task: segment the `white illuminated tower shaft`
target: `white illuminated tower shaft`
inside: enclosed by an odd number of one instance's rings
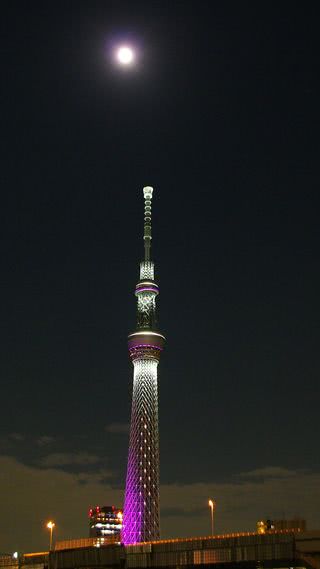
[[[154,280],[154,265],[150,258],[151,238],[151,207],[153,190],[150,186],[143,189],[145,203],[144,218],[144,247],[145,255],[144,260],[140,264],[140,280],[136,286],[135,293],[137,300],[137,324],[136,331],[129,335],[128,342],[129,353],[134,365],[133,391],[129,448],[123,519],[122,541],[125,545],[145,541],[157,540],[160,536],[159,503],[159,448],[157,368],[165,339],[156,329],[156,297],[160,291]]]

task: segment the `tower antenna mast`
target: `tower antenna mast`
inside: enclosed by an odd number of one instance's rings
[[[143,187],[144,201],[144,243],[145,261],[150,261],[150,251],[151,247],[152,233],[151,229],[152,229],[151,223],[152,219],[152,202],[153,188],[149,186]]]

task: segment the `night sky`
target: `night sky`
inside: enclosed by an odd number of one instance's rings
[[[132,373],[127,351],[127,334],[134,330],[136,313],[134,291],[143,250],[143,185],[154,186],[152,255],[160,288],[158,307],[160,329],[168,339],[159,368],[162,537],[207,535],[210,531],[209,497],[217,500],[216,531],[254,530],[257,519],[305,516],[309,529],[320,527],[319,388],[319,288],[319,56],[317,7],[307,3],[183,1],[73,1],[63,2],[1,2],[1,170],[0,244],[1,276],[0,552],[37,551],[48,548],[49,536],[44,522],[55,519],[57,540],[88,536],[87,510],[91,505],[122,504],[126,470]],[[120,43],[130,43],[137,49],[137,63],[128,70],[115,65],[113,51]]]

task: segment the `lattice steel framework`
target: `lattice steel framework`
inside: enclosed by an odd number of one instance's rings
[[[150,186],[143,189],[145,203],[144,220],[144,246],[145,256],[144,261],[140,263],[140,279],[136,287],[135,294],[137,298],[137,327],[135,332],[129,335],[128,344],[130,356],[133,362],[134,374],[129,449],[123,519],[122,542],[128,544],[159,539],[160,535],[159,504],[159,449],[157,368],[165,339],[156,329],[156,297],[160,291],[154,280],[154,263],[150,260],[151,236],[151,203],[153,190]]]

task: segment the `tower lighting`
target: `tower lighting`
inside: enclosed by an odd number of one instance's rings
[[[123,521],[122,541],[125,545],[139,542],[157,540],[160,536],[159,505],[159,445],[158,422],[158,391],[157,370],[162,349],[166,338],[158,331],[156,317],[156,298],[159,293],[159,289],[154,279],[154,264],[150,257],[152,234],[151,228],[153,187],[147,186],[143,188],[144,202],[144,259],[140,264],[140,278],[135,289],[135,295],[137,299],[137,321],[136,330],[128,336],[128,347],[134,370],[132,404],[130,434]]]

